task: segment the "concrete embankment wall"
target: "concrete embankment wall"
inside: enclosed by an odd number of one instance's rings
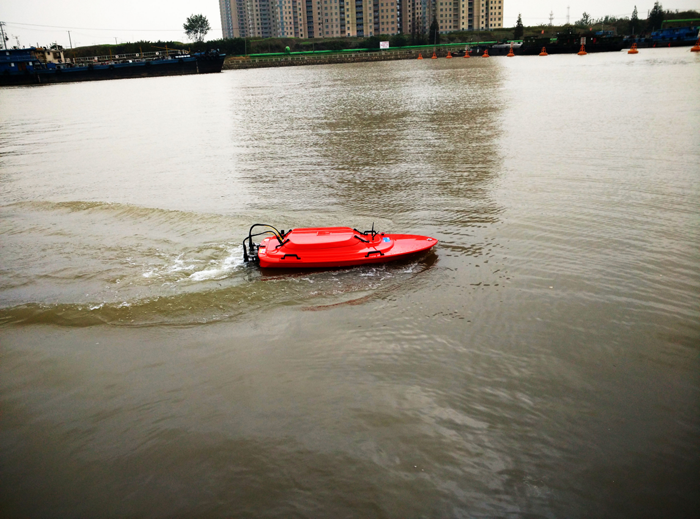
[[[316,55],[289,56],[269,58],[227,58],[223,66],[223,70],[288,66],[312,65],[381,61],[417,59],[420,51],[425,59],[432,58],[432,51],[405,50],[407,51],[390,51],[368,52],[348,53],[316,56]],[[439,48],[435,50],[438,57],[446,57],[448,50]]]

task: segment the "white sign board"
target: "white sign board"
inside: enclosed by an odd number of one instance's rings
[[[381,41],[380,44],[380,49],[389,49],[389,41]]]

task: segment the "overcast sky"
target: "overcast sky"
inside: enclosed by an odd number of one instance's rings
[[[182,26],[188,16],[195,14],[203,14],[209,19],[212,29],[206,39],[220,38],[222,34],[218,0],[88,0],[3,0],[0,10],[0,20],[6,23],[6,30],[11,38],[9,45],[16,45],[18,37],[21,46],[48,45],[54,41],[69,48],[69,30],[73,46],[80,46],[107,43],[148,40],[164,40],[187,41]],[[520,12],[525,25],[548,23],[550,11],[554,13],[555,24],[566,24],[567,6],[570,6],[571,22],[579,19],[584,11],[597,18],[605,15],[630,16],[635,4],[642,19],[655,2],[651,0],[504,0],[505,26],[513,26]],[[663,8],[673,10],[700,9],[700,0],[662,0]]]

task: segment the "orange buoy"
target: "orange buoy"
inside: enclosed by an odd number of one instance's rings
[[[431,59],[437,59],[436,53],[434,51]]]
[[[628,54],[638,54],[639,52],[637,48],[637,43],[633,43],[632,46],[628,52]]]
[[[472,57],[470,55],[470,50],[468,49],[465,51],[464,58],[468,58]]]
[[[454,56],[452,56],[450,51],[448,51],[446,58],[449,59],[450,59]]]
[[[511,42],[509,53],[508,52],[507,57],[513,57],[515,56],[513,50],[513,46]]]
[[[695,45],[691,48],[691,52],[700,52],[700,40],[699,38]]]
[[[578,56],[587,55],[587,52],[585,51],[585,47],[582,43],[580,51],[576,54],[580,55]]]
[[[488,53],[488,49],[485,49],[484,54],[481,56],[484,58],[488,58],[490,57]]]
[[[423,58],[421,53],[420,52],[417,59],[419,60],[422,60]]]
[[[548,52],[547,54],[546,49],[545,47],[542,47],[542,51],[540,52],[539,56],[548,56]]]

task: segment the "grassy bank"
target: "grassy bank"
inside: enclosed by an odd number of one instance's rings
[[[284,53],[288,47],[291,52],[342,51],[355,51],[361,49],[378,50],[381,41],[389,41],[391,48],[428,44],[427,39],[417,39],[412,41],[410,37],[403,35],[382,35],[368,38],[299,39],[295,38],[258,38],[244,39],[240,38],[213,40],[201,43],[186,43],[174,41],[141,42],[82,47],[66,51],[68,57],[85,57],[97,55],[111,55],[159,51],[166,49],[188,50],[192,52],[203,51],[214,48],[230,56],[241,56],[255,54]],[[513,38],[513,29],[501,29],[493,31],[476,31],[454,32],[440,37],[440,44],[463,43],[470,43],[482,41],[499,41]]]

